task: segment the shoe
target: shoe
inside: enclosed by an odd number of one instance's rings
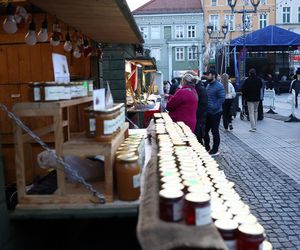
[[[225,127],[225,131],[228,132],[229,131],[228,127],[227,130]]]
[[[229,124],[229,129],[232,130],[233,130],[233,128],[232,124]]]
[[[255,132],[257,130],[255,129],[250,129],[249,132]]]
[[[210,156],[216,156],[220,154],[221,153],[217,150],[212,150],[209,152]]]

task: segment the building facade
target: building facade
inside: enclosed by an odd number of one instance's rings
[[[202,53],[201,49],[203,44],[203,14],[201,0],[185,0],[177,1],[175,6],[174,4],[174,0],[153,0],[139,8],[133,12],[136,22],[138,25],[145,41],[144,47],[151,50],[151,56],[156,59],[158,70],[162,72],[164,80],[170,80],[175,77],[180,77],[185,71],[189,70],[202,71]]]
[[[300,1],[298,0],[276,0],[276,25],[280,27],[296,33],[300,34]]]

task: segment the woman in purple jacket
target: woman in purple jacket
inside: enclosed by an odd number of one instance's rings
[[[169,99],[166,108],[169,112],[169,114],[173,121],[176,122],[181,121],[191,128],[192,131],[194,132],[196,125],[196,115],[198,104],[198,95],[195,89],[194,78],[191,74],[187,73],[182,77],[182,88],[176,91],[175,95],[169,97]]]

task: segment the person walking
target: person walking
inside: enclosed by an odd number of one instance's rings
[[[207,113],[208,103],[207,91],[202,81],[198,78],[196,78],[196,83],[195,88],[197,92],[198,96],[198,106],[196,115],[197,119],[195,134],[199,142],[203,145],[204,143],[205,132],[206,120]]]
[[[292,90],[295,90],[295,108],[298,108],[298,97],[300,90],[300,69],[297,69],[296,74],[296,79],[291,82],[290,92],[291,94]]]
[[[225,130],[228,131],[233,129],[232,122],[232,111],[236,94],[234,87],[230,82],[228,74],[224,73],[221,77],[221,83],[223,84],[225,91],[225,101],[223,104],[223,125]]]
[[[189,74],[185,74],[182,79],[182,88],[178,89],[173,96],[170,96],[166,106],[166,108],[169,112],[170,116],[174,122],[183,121],[194,133],[196,126],[196,115],[198,104],[198,95],[195,89],[194,79],[193,75]]]
[[[246,79],[244,84],[242,88],[242,93],[247,102],[248,109],[251,127],[250,132],[255,132],[257,128],[258,110],[259,103],[261,98],[261,91],[262,85],[263,87],[262,81],[256,74],[256,70],[253,68],[249,70],[249,77]]]
[[[216,71],[212,70],[208,72],[208,76],[207,78],[208,84],[206,88],[207,92],[208,100],[207,116],[206,120],[205,137],[204,139],[205,143],[205,147],[207,151],[208,151],[210,155],[215,156],[219,154],[220,137],[219,130],[220,121],[222,114],[222,106],[225,100],[225,91],[223,86],[220,82],[216,80],[217,76]],[[211,149],[210,145],[210,138],[209,134],[211,130],[213,137],[213,145]]]

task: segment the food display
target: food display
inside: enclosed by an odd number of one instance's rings
[[[160,190],[159,193],[159,211],[160,219],[169,222],[178,222],[193,226],[203,226],[214,223],[224,240],[229,250],[251,250],[272,249],[270,243],[266,241],[266,235],[263,226],[259,224],[256,218],[251,212],[249,206],[244,203],[239,195],[234,189],[235,184],[227,179],[224,173],[217,162],[213,159],[199,142],[188,126],[181,122],[174,123],[166,112],[160,114],[156,114],[154,118],[158,151],[158,156],[157,160]]]
[[[35,82],[29,84],[30,90],[29,94],[31,101],[38,102],[51,101],[70,100],[75,98],[79,98],[87,96],[91,96],[93,92],[93,80],[86,80],[82,81],[72,82],[64,84],[53,82]]]
[[[140,190],[142,167],[144,164],[144,157],[145,159],[144,150],[144,140],[143,135],[137,134],[131,134],[119,147],[116,153],[116,161],[115,168],[116,182],[118,198],[123,201],[131,201],[138,200],[140,195]]]

